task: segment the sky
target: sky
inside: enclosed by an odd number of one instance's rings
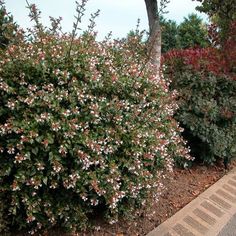
[[[102,39],[111,31],[114,38],[120,37],[125,37],[129,31],[136,28],[137,23],[137,19],[140,19],[140,30],[148,29],[148,23],[146,9],[144,0],[89,0],[86,7],[86,12],[83,20],[82,21],[81,27],[84,31],[89,23],[90,14],[96,12],[99,8],[101,11],[99,16],[96,20],[96,31],[98,31],[98,39]],[[62,28],[64,32],[71,32],[75,13],[75,0],[28,0],[29,3],[35,3],[42,13],[42,21],[45,25],[49,25],[49,15],[57,18],[61,16],[63,18],[62,23]],[[167,9],[169,13],[164,16],[168,19],[174,20],[178,23],[182,22],[184,18],[191,13],[196,13],[205,20],[206,16],[195,11],[197,3],[190,0],[170,0]],[[28,11],[25,0],[5,0],[7,10],[12,13],[16,22],[24,28],[31,26],[32,23],[28,17]]]

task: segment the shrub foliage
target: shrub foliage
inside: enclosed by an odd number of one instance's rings
[[[39,22],[39,14],[35,5],[30,5],[31,17],[37,24],[30,32],[25,33],[19,29],[16,37],[18,41],[0,52],[1,63],[0,71],[0,201],[2,205],[0,209],[0,230],[4,231],[9,227],[28,229],[33,233],[39,228],[48,228],[58,225],[71,230],[85,228],[88,224],[88,217],[99,209],[103,209],[105,216],[111,223],[117,220],[118,215],[125,213],[143,203],[147,195],[152,193],[156,198],[161,191],[163,170],[171,170],[174,157],[190,158],[187,150],[182,146],[183,141],[179,135],[180,129],[172,117],[177,106],[174,98],[176,92],[168,92],[168,82],[154,73],[150,65],[146,64],[145,47],[140,41],[140,37],[135,35],[123,41],[113,40],[96,41],[92,28],[94,24],[93,19],[88,30],[79,37],[75,33],[85,2],[77,6],[78,17],[72,35],[58,34],[59,20],[52,19],[52,29],[46,29]]]
[[[223,49],[207,48],[205,49],[200,49],[178,50],[172,51],[166,54],[163,59],[164,71],[167,76],[172,79],[171,87],[179,92],[180,109],[176,112],[176,118],[185,129],[184,136],[188,141],[192,150],[193,155],[199,158],[205,163],[212,164],[216,159],[223,158],[226,165],[228,160],[236,156],[236,148],[235,144],[236,136],[236,85],[234,65],[226,62],[230,61],[229,55],[233,61],[234,53],[228,54]],[[228,40],[228,43],[235,46],[235,42]]]

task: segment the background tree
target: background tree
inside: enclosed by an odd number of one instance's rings
[[[209,29],[209,33],[213,46],[219,49],[222,56],[222,60],[226,64],[231,68],[231,73],[235,73],[236,69],[235,65],[236,55],[236,7],[235,0],[223,0],[225,1],[217,0],[196,0],[203,3],[195,9],[205,13],[209,16],[212,23]]]
[[[195,47],[199,47],[203,48],[208,46],[209,44],[207,27],[206,24],[204,24],[202,19],[196,14],[191,14],[187,16],[189,17],[185,17],[183,22],[178,26],[178,37],[179,47],[184,49],[186,48]]]
[[[160,15],[165,12],[164,11],[166,7],[166,6],[169,2],[169,0],[160,0],[160,9],[158,9],[158,4],[157,0],[145,0],[146,8],[148,17],[149,27],[149,34],[150,32],[149,39],[149,43],[148,41],[149,47],[149,55],[150,61],[156,68],[158,72],[160,68],[161,52],[161,34]]]
[[[178,26],[176,22],[172,20],[168,20],[161,16],[160,19],[161,28],[162,32],[162,47],[161,49],[162,53],[165,53],[171,49],[178,48]]]
[[[157,67],[157,69],[158,71],[160,67],[161,49],[161,29],[159,20],[158,9],[157,0],[145,0],[146,8],[148,17],[149,27],[149,31],[150,35],[149,38],[149,54],[151,63]]]
[[[13,20],[13,17],[8,13],[7,12],[3,1],[0,0],[0,49],[4,49],[10,42],[14,35],[16,31],[17,26],[16,25]]]
[[[195,0],[202,3],[201,5],[196,7],[198,11],[206,13],[210,18],[212,21],[218,25],[220,32],[221,39],[224,41],[227,38],[228,32],[230,29],[232,22],[236,20],[236,7],[235,0]]]

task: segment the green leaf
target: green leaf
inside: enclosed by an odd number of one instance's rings
[[[38,147],[36,147],[32,149],[32,153],[36,155],[37,155],[39,150]]]
[[[43,180],[42,180],[45,185],[47,185],[48,179],[48,177],[44,177]]]

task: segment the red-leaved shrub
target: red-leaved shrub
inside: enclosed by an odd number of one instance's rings
[[[177,90],[179,94],[180,107],[175,116],[185,130],[184,135],[191,147],[194,155],[206,163],[213,163],[216,159],[223,158],[226,166],[230,158],[234,157],[236,153],[236,146],[235,144],[236,136],[236,76],[235,66],[236,56],[235,43],[236,23],[232,23],[230,34],[228,38],[223,45],[218,41],[217,32],[214,32],[214,42],[217,47],[200,49],[173,50],[165,54],[162,59],[164,75],[172,80],[171,87]]]

